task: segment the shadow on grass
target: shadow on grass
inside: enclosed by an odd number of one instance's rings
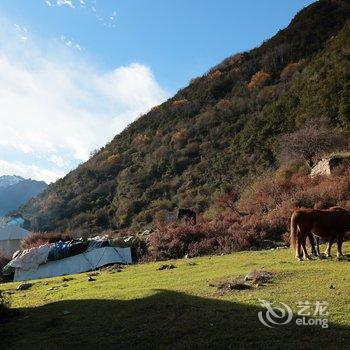
[[[350,339],[349,328],[333,324],[327,329],[316,326],[297,326],[293,320],[290,324],[271,329],[264,326],[259,322],[257,315],[263,308],[214,299],[208,299],[170,291],[161,290],[149,297],[127,301],[115,300],[76,300],[56,302],[39,307],[22,309],[20,316],[2,325],[5,337],[0,338],[1,349],[144,349],[242,349],[284,349],[295,348],[312,349],[317,348],[334,349],[348,346]]]

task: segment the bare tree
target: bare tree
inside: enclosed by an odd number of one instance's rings
[[[326,119],[316,118],[308,121],[304,126],[304,127],[293,133],[285,135],[281,137],[279,150],[277,156],[280,162],[284,163],[288,161],[302,158],[312,168],[315,164],[317,158],[326,153],[336,151],[346,147],[347,142],[345,136],[331,127]]]

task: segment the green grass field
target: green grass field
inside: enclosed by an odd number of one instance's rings
[[[0,349],[189,349],[221,348],[226,349],[316,349],[350,349],[350,261],[320,260],[297,262],[288,248],[267,251],[243,252],[227,255],[178,260],[164,263],[176,265],[176,269],[157,271],[161,263],[152,263],[129,266],[120,272],[105,270],[93,277],[96,281],[88,282],[86,273],[70,276],[74,279],[64,282],[61,277],[37,281],[28,291],[16,291],[18,283],[0,284],[0,290],[11,292],[12,307],[19,310],[18,315],[7,322],[1,324]],[[258,311],[265,311],[260,305],[259,298],[274,302],[283,302],[290,305],[296,318],[298,301],[325,301],[329,303],[328,310],[329,327],[296,325],[294,318],[289,324],[268,328],[258,321]],[[262,269],[274,273],[271,282],[256,288],[229,292],[221,296],[214,285],[221,281],[242,276],[255,269]],[[350,243],[344,245],[344,253],[350,253]]]

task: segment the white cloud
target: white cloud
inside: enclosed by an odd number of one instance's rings
[[[55,154],[52,154],[50,157],[50,161],[57,165],[60,168],[64,167],[66,164],[66,163],[62,157]]]
[[[65,6],[65,5],[71,8],[75,8],[75,7],[72,2],[73,1],[67,0],[57,0],[56,3],[59,6]]]
[[[14,26],[18,36],[22,42],[26,42],[28,38],[27,33],[28,35],[28,31],[26,27],[22,26],[19,25],[15,23]]]
[[[24,46],[14,40],[17,32],[6,28],[0,36],[0,45],[3,49],[0,53],[0,104],[1,108],[0,119],[0,174],[15,173],[22,176],[51,181],[61,176],[79,163],[86,160],[93,149],[99,148],[109,141],[127,125],[140,115],[161,102],[167,97],[167,93],[159,86],[150,68],[138,63],[120,67],[108,72],[101,72],[101,69],[84,59],[78,51],[73,52],[57,39],[44,47],[33,36]],[[10,162],[11,154],[15,154],[19,161]],[[1,153],[6,153],[7,157],[1,160]]]
[[[105,27],[110,28],[115,28],[116,26],[115,22],[117,13],[115,10],[110,14],[106,13],[97,3],[95,0],[81,0],[73,2],[73,0],[56,0],[54,3],[54,0],[44,0],[45,4],[49,7],[58,7],[67,6],[73,9],[87,13],[93,15],[98,22]]]
[[[56,5],[60,7],[63,6],[67,6],[73,9],[75,8],[75,7],[72,0],[56,0]],[[45,4],[49,7],[54,7],[55,5],[54,0],[44,0]]]
[[[0,160],[0,174],[15,175],[21,176],[25,178],[29,178],[37,180],[44,181],[43,180],[49,183],[53,182],[64,175],[64,173],[59,173],[52,171],[49,169],[44,169],[39,167],[35,165],[26,165],[20,162],[11,162]]]
[[[116,103],[123,105],[127,108],[131,107],[140,110],[144,105],[152,106],[164,98],[164,92],[157,83],[151,71],[148,67],[137,63],[134,63],[128,66],[119,67],[113,71],[101,76],[96,76],[96,87],[108,98],[111,103]]]
[[[74,42],[73,39],[69,39],[62,35],[61,34],[60,39],[66,46],[67,46],[71,48],[74,48],[78,50],[78,51],[82,51],[83,49],[83,47],[77,43]]]

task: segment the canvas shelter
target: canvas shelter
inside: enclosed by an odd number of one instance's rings
[[[0,227],[0,252],[10,259],[12,257],[13,253],[20,249],[21,244],[21,240],[30,234],[30,231],[26,230],[21,227],[17,225],[11,224],[7,224],[7,225]]]
[[[131,264],[132,260],[131,250],[130,247],[123,248],[121,247],[112,247],[108,246],[85,252],[80,254],[55,261],[49,261],[41,265],[35,270],[25,270],[18,268],[15,270],[14,281],[19,281],[37,279],[74,274],[93,270],[103,266],[116,263]]]

